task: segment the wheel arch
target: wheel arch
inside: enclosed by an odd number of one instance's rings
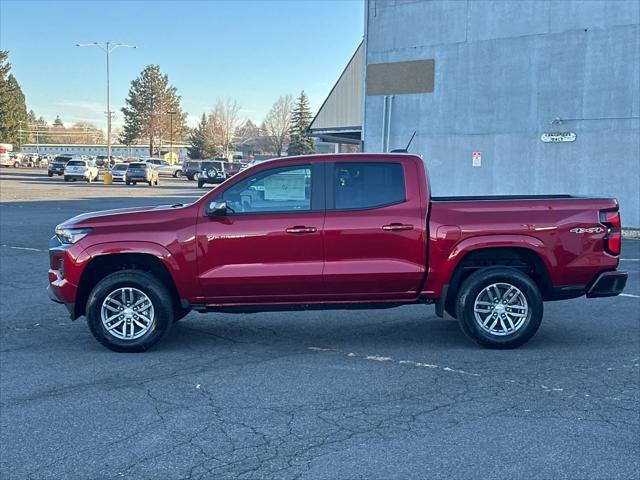
[[[444,283],[443,294],[440,302],[439,315],[443,307],[449,312],[452,308],[452,304],[461,285],[470,274],[480,269],[495,266],[505,266],[517,269],[530,276],[539,289],[544,298],[551,297],[553,286],[550,272],[552,267],[555,263],[553,259],[548,257],[544,244],[539,239],[532,237],[527,237],[518,242],[511,238],[507,241],[496,239],[482,239],[482,237],[475,237],[467,242],[463,241],[454,248],[449,257],[451,267]]]
[[[92,254],[88,252],[91,257],[84,269],[80,278],[74,309],[74,319],[85,314],[87,298],[97,283],[108,275],[117,271],[133,269],[151,273],[163,282],[171,293],[172,301],[177,312],[184,307],[175,279],[171,272],[173,265],[167,265],[166,258],[157,251],[110,252],[106,251]]]

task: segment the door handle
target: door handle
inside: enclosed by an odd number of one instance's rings
[[[286,233],[293,234],[305,234],[314,233],[318,230],[314,227],[299,226],[295,226],[286,229]]]
[[[394,223],[390,223],[392,224],[384,225],[382,228],[383,230],[388,231],[402,231],[411,230],[413,229],[413,225],[408,224]]]

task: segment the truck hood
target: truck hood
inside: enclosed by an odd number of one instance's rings
[[[71,218],[61,223],[58,227],[65,228],[74,228],[87,227],[99,224],[111,223],[113,221],[125,221],[128,223],[136,222],[136,218],[149,220],[149,216],[156,217],[158,213],[162,216],[162,212],[184,208],[184,204],[166,204],[168,205],[147,206],[133,207],[100,211],[84,213]]]

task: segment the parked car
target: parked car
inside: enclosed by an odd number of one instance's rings
[[[126,172],[130,164],[124,163],[117,163],[111,168],[112,179],[114,182],[118,181],[125,182],[126,180],[125,175],[126,177]]]
[[[146,183],[150,186],[159,184],[159,177],[158,172],[154,169],[152,165],[146,162],[133,162],[129,164],[125,174],[125,181],[127,185],[131,184],[136,185],[138,181]]]
[[[78,159],[72,159],[65,165],[64,172],[64,182],[70,181],[83,180],[89,182],[95,181],[99,179],[99,173],[98,168],[93,161]]]
[[[251,167],[190,204],[133,208],[81,215],[58,225],[50,242],[49,294],[53,300],[65,304],[74,319],[85,314],[91,332],[100,343],[115,351],[145,351],[165,336],[174,323],[190,311],[247,312],[274,310],[392,307],[409,304],[435,304],[437,315],[447,312],[458,320],[462,332],[483,346],[493,348],[514,348],[527,342],[541,326],[543,302],[571,298],[616,296],[624,290],[628,274],[617,270],[621,248],[621,227],[618,202],[612,198],[586,198],[567,195],[432,197],[424,161],[416,155],[397,154],[341,154],[282,158]]]
[[[183,163],[183,173],[189,181],[197,180],[199,176],[202,160],[188,160]]]
[[[156,158],[151,158],[143,160],[151,164],[152,164],[157,171],[160,176],[170,176],[176,178],[181,177],[183,172],[183,166],[180,164],[176,164],[174,165],[165,160]]]
[[[199,174],[197,180],[199,189],[201,188],[206,184],[218,184],[224,182],[228,177],[225,168],[225,162],[219,161],[212,161],[206,160],[201,162]]]
[[[116,162],[113,156],[101,155],[97,155],[95,161],[96,166],[109,168],[114,166]]]
[[[56,155],[53,159],[48,165],[48,176],[52,178],[54,174],[60,176],[64,174],[65,167],[68,162],[72,160],[73,156],[71,155]]]

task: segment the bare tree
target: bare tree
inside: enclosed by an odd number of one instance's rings
[[[214,108],[209,116],[209,136],[211,140],[215,145],[219,145],[224,151],[226,157],[229,157],[229,147],[233,139],[233,136],[239,122],[239,115],[240,107],[237,101],[233,99],[227,98],[224,100],[218,100]]]
[[[291,114],[293,103],[293,99],[291,95],[285,95],[278,98],[269,111],[262,124],[262,128],[268,139],[268,143],[271,151],[275,156],[280,156],[284,147],[288,142],[291,120]]]

